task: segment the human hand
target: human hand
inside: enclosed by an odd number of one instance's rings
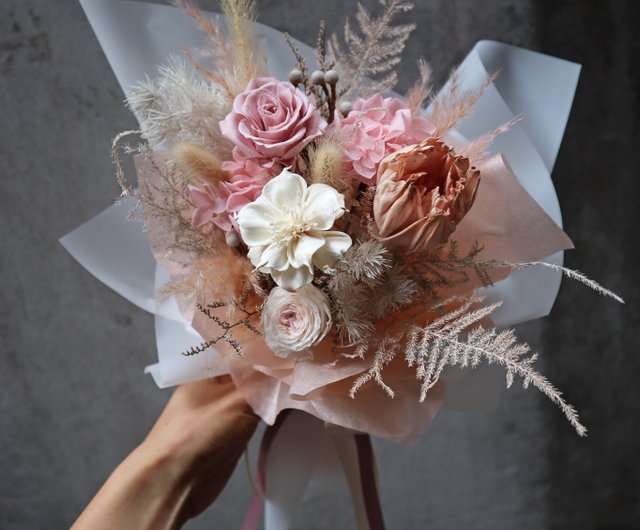
[[[176,390],[146,439],[117,468],[74,525],[72,530],[117,528],[154,529],[178,529],[189,519],[199,514],[215,500],[226,484],[257,425],[257,419],[228,376],[182,385]]]

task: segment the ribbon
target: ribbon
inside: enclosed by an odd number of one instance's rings
[[[313,472],[309,474],[296,465],[295,459],[288,465],[286,470],[272,467],[268,473],[269,460],[273,449],[280,450],[290,447],[286,434],[281,436],[285,422],[289,421],[291,430],[295,431],[299,428],[298,422],[302,421],[314,427],[313,436],[318,440],[329,441],[325,448],[333,449],[340,462],[341,472],[348,484],[351,493],[358,530],[385,530],[383,515],[379,497],[374,453],[369,435],[350,431],[336,426],[323,424],[313,417],[303,412],[291,410],[283,410],[278,416],[274,424],[265,430],[260,445],[254,489],[241,530],[257,530],[265,505],[271,503],[276,505],[280,504],[282,492],[270,486],[269,478],[286,477],[294,483],[302,483],[303,487],[297,489],[300,499],[313,482],[319,483],[322,490],[335,491],[336,484],[319,477],[321,471],[330,471],[331,465],[323,470],[323,459],[310,461],[319,464]],[[293,519],[293,513],[289,513],[285,521],[267,515],[265,525],[267,529],[286,530]]]

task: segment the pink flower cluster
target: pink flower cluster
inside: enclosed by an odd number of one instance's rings
[[[256,200],[260,195],[264,186],[271,178],[269,171],[261,167],[254,161],[245,159],[240,161],[230,161],[224,162],[222,168],[229,176],[227,181],[222,181],[216,186],[207,183],[200,187],[189,185],[189,199],[195,208],[192,215],[192,226],[199,227],[212,222],[226,232],[238,229],[235,219],[235,214],[241,210],[244,206]]]
[[[419,143],[435,132],[435,127],[427,119],[413,115],[404,101],[391,97],[384,98],[377,94],[365,100],[359,99],[354,102],[353,109],[344,119],[336,119],[336,126],[348,139],[345,148],[345,162],[363,182],[374,184],[378,165],[388,154],[408,145]]]

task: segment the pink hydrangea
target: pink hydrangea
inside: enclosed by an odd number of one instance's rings
[[[221,167],[228,175],[228,180],[220,182],[217,186],[207,183],[200,187],[189,184],[189,199],[195,208],[192,215],[192,226],[199,227],[211,222],[226,232],[238,229],[235,219],[235,214],[241,210],[244,206],[254,201],[261,195],[263,187],[272,177],[271,173],[252,160],[225,161]]]
[[[322,134],[327,124],[305,94],[288,82],[282,82],[270,77],[253,79],[244,91],[234,99],[232,111],[220,123],[222,135],[234,144],[234,158],[245,158],[254,160],[264,167],[271,167],[276,161],[286,165],[312,140]]]
[[[345,160],[347,164],[363,182],[374,184],[378,166],[385,156],[403,147],[421,142],[435,132],[435,127],[425,118],[413,115],[404,101],[393,97],[382,98],[379,94],[365,100],[359,99],[354,102],[353,109],[344,119],[336,120],[336,126],[346,134],[348,139],[345,149]]]

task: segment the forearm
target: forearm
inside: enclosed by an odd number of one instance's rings
[[[185,464],[178,459],[165,455],[144,443],[126,458],[115,470],[73,526],[72,530],[132,529],[141,530],[173,530],[181,527],[187,519],[185,508],[191,487]]]
[[[257,418],[230,379],[226,377],[183,385],[177,389],[145,441],[119,465],[73,526],[71,530],[171,530],[180,528],[186,521],[202,512],[215,500],[226,484],[257,425]]]

